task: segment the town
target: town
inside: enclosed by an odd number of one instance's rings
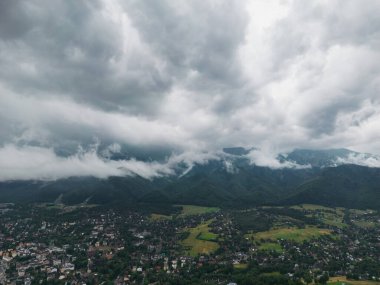
[[[248,209],[224,209],[186,205],[176,205],[161,213],[145,209],[140,211],[85,204],[68,206],[57,204],[0,204],[0,284],[218,284],[324,284],[338,278],[352,282],[362,279],[377,285],[380,278],[380,217],[377,211],[325,207],[314,205],[301,205],[282,207],[259,207]]]

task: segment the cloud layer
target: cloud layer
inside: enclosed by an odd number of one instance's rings
[[[135,151],[163,150],[167,152],[199,154],[212,153],[226,146],[255,146],[272,154],[288,151],[294,148],[323,148],[346,147],[357,151],[380,154],[380,19],[378,15],[380,4],[377,0],[341,0],[305,2],[300,0],[269,1],[127,1],[113,0],[79,1],[20,0],[0,2],[0,172],[5,180],[9,171],[30,174],[18,176],[42,179],[66,177],[78,173],[103,177],[132,173],[136,169],[148,177],[165,174],[172,170],[157,171],[154,161],[150,163],[148,172],[135,160],[121,162],[108,160],[96,153],[77,155],[78,146],[86,147],[94,143],[95,138],[107,145],[116,144],[130,151],[131,158]],[[254,160],[282,168],[268,157],[253,152]],[[22,160],[27,156],[42,163],[38,164]],[[96,166],[86,168],[86,162],[90,160]]]

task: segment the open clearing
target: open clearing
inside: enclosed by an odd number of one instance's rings
[[[167,220],[172,219],[177,217],[181,217],[211,213],[218,212],[220,209],[216,207],[207,207],[192,205],[175,205],[176,207],[180,207],[181,209],[181,213],[179,214],[166,215],[160,214],[152,213],[150,217],[150,220],[154,221],[161,220]]]
[[[187,230],[190,234],[186,239],[181,242],[186,250],[187,254],[194,257],[200,254],[209,254],[217,250],[219,247],[218,243],[207,239],[199,239],[203,237],[208,238],[212,238],[212,240],[215,240],[219,237],[215,234],[210,232],[209,224],[213,221],[211,220],[201,224],[194,228],[188,228]]]
[[[217,241],[218,235],[214,233],[208,232],[201,232],[198,236],[197,238],[201,240],[212,241]]]
[[[380,285],[380,282],[374,281],[363,281],[351,280],[347,280],[345,276],[339,276],[337,277],[330,277],[330,279],[327,284],[332,285],[371,285]]]
[[[248,238],[253,236],[256,239],[272,240],[273,241],[280,239],[288,240],[292,240],[296,242],[302,242],[306,240],[309,240],[313,238],[317,238],[323,235],[327,235],[331,233],[331,231],[327,229],[321,229],[316,227],[308,226],[304,228],[286,227],[288,228],[278,228],[272,229],[268,231],[260,232],[253,234],[247,234]]]
[[[180,216],[183,216],[196,215],[209,213],[218,212],[220,209],[216,207],[207,207],[191,205],[176,205],[182,207],[182,210]]]
[[[60,204],[48,203],[40,203],[42,204],[37,204],[37,206],[51,210],[58,210],[62,212],[63,213],[67,213],[80,209],[87,208],[91,208],[98,207],[98,205],[94,204],[87,204],[69,205]]]
[[[347,226],[343,221],[344,214],[341,210],[337,209],[335,213],[325,212],[322,211],[320,214],[321,219],[325,224],[338,227],[338,228],[342,228]]]
[[[346,227],[348,225],[343,222],[344,214],[345,209],[339,207],[335,208],[331,208],[319,205],[307,204],[300,204],[302,205],[297,205],[290,207],[297,210],[304,211],[308,214],[305,215],[308,217],[315,217],[317,218],[325,224],[327,225],[334,226],[340,228]]]
[[[248,264],[242,263],[238,263],[240,264],[235,264],[232,266],[236,269],[238,269],[243,270],[248,268]]]
[[[259,247],[260,250],[273,251],[280,253],[284,252],[283,251],[283,249],[280,244],[276,243],[269,242],[267,243],[262,243]]]
[[[297,205],[290,207],[299,210],[303,210],[301,209],[313,211],[320,210],[333,210],[335,209],[319,205],[309,204],[299,204],[301,205]]]
[[[150,220],[154,221],[163,220],[168,220],[172,219],[172,216],[159,214],[153,214],[155,213],[151,214],[150,219]]]
[[[361,220],[357,221],[352,222],[357,226],[363,228],[373,228],[377,226],[377,223],[375,223],[371,221],[370,221]]]

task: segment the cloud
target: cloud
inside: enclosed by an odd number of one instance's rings
[[[0,150],[0,181],[15,180],[54,180],[62,178],[80,176],[91,176],[99,178],[106,178],[110,176],[133,176],[138,175],[147,179],[173,174],[173,171],[166,165],[161,164],[157,162],[144,162],[133,159],[127,160],[110,160],[99,156],[94,148],[86,151],[81,149],[74,155],[67,157],[61,157],[56,154],[53,149],[48,148],[27,146],[19,147],[12,145],[5,145]]]
[[[3,82],[19,93],[27,93],[37,97],[69,97],[79,102],[110,110],[127,109],[131,112],[149,113],[155,111],[149,107],[157,103],[164,95],[164,91],[170,87],[170,75],[164,72],[164,63],[154,55],[149,46],[140,40],[139,34],[131,24],[128,14],[122,9],[117,1],[95,1],[78,3],[74,1],[57,1],[53,3],[49,1],[13,1],[2,5],[2,13],[8,15],[3,20],[0,45],[1,54],[0,63],[2,67],[0,73]]]
[[[62,147],[65,142],[76,141],[79,145],[81,142],[92,143],[94,137],[107,140],[116,141],[123,143],[142,146],[147,145],[151,146],[169,144],[172,148],[186,146],[187,143],[191,144],[191,140],[185,142],[188,137],[184,131],[163,121],[155,120],[142,117],[138,117],[118,112],[107,112],[88,106],[76,103],[70,100],[60,100],[56,98],[48,99],[37,99],[33,97],[20,96],[16,94],[7,94],[6,90],[0,98],[0,109],[3,120],[0,124],[7,126],[13,122],[14,126],[12,130],[4,132],[4,136],[3,140],[9,140],[13,139],[30,141],[38,141],[43,144],[56,144],[59,140]]]
[[[180,154],[173,154],[164,161],[160,162],[154,161],[142,161],[134,158],[114,160],[110,159],[109,155],[120,152],[120,146],[116,144],[108,145],[99,155],[99,142],[86,148],[79,147],[74,154],[67,156],[60,156],[51,148],[36,146],[19,146],[12,144],[6,144],[0,148],[0,181],[17,180],[44,180],[48,181],[71,177],[90,176],[103,179],[112,176],[140,176],[146,179],[151,179],[166,176],[176,175],[177,171],[181,170],[179,166],[182,164],[186,167],[184,173],[190,171],[195,164],[206,164],[210,160],[215,160],[220,158],[220,153],[202,153],[184,152]]]
[[[121,148],[120,144],[114,143],[105,148],[102,152],[102,156],[107,158],[111,158],[112,155],[121,153]]]
[[[231,174],[234,174],[239,172],[239,169],[234,166],[233,162],[226,159],[222,162],[224,163],[224,167],[227,172]]]
[[[367,146],[363,143],[342,139],[353,130],[349,128],[344,129],[338,122],[341,116],[352,117],[354,113],[362,109],[364,104],[371,104],[376,110],[380,109],[377,95],[379,88],[379,42],[377,37],[379,21],[375,20],[368,26],[368,19],[376,19],[374,9],[378,8],[376,1],[366,1],[366,9],[360,9],[354,1],[345,2],[343,6],[342,1],[318,1],[312,4],[301,1],[269,1],[267,5],[249,5],[251,19],[247,40],[240,53],[242,61],[257,64],[243,64],[246,78],[254,78],[249,82],[256,93],[256,97],[252,104],[248,104],[238,115],[241,121],[247,120],[255,128],[259,139],[263,137],[267,143],[284,148],[296,145],[308,147],[312,146],[321,148],[336,147],[344,145],[361,150]],[[252,16],[270,11],[275,11],[271,15],[273,21],[262,21],[258,23]],[[361,124],[365,122],[357,122],[357,130],[364,139],[368,136]],[[375,120],[379,124],[377,117],[369,117],[368,120]],[[372,148],[372,152],[378,152],[378,148]],[[339,14],[335,8],[339,6]]]
[[[205,153],[214,154],[225,146],[258,147],[266,152],[252,154],[256,163],[284,167],[274,159],[277,153],[284,153],[296,148],[348,148],[361,152],[380,154],[378,127],[380,123],[380,36],[379,1],[375,0],[341,0],[305,2],[301,0],[191,1],[140,1],[100,0],[80,2],[69,0],[48,1],[3,1],[0,5],[0,146],[13,145],[17,148],[37,147],[54,150],[62,158],[76,155],[78,144],[88,148],[97,137],[104,145],[120,145],[120,151],[128,153],[130,157],[162,152],[161,159],[171,153],[207,157]],[[116,149],[107,149],[103,155],[109,157]]]
[[[368,167],[372,167],[379,168],[380,166],[380,157],[378,156],[371,155],[359,153],[350,153],[347,158],[338,158],[336,162],[338,164],[336,165],[348,164],[352,164],[364,166]]]
[[[311,166],[309,165],[301,165],[291,161],[280,161],[277,157],[277,153],[271,153],[270,150],[266,150],[254,149],[249,152],[246,156],[250,161],[250,163],[256,165],[256,166],[267,167],[274,169],[280,169],[287,168],[300,169],[311,168]]]

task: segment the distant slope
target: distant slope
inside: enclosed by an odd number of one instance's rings
[[[310,181],[304,183],[297,188],[295,193],[291,194],[290,198],[284,200],[284,202],[293,204],[302,203],[311,203],[332,206],[339,206],[355,208],[367,208],[380,209],[380,168],[371,168],[354,165],[343,165],[338,167],[325,169],[316,177]]]
[[[285,161],[292,161],[298,164],[303,165],[309,165],[313,167],[330,167],[340,165],[339,160],[346,160],[351,155],[358,155],[359,153],[346,149],[333,149],[317,150],[299,149],[295,149],[295,150],[285,155],[280,155],[280,160]]]
[[[54,202],[61,194],[63,203],[70,204],[82,203],[87,199],[89,203],[110,204],[117,204],[125,207],[139,203],[162,204],[190,204],[225,207],[245,207],[268,204],[314,203],[322,205],[380,209],[380,168],[372,168],[355,165],[343,165],[330,167],[338,157],[346,157],[354,152],[345,149],[320,151],[296,150],[282,158],[312,167],[300,169],[293,168],[273,169],[266,167],[260,167],[250,163],[246,156],[246,151],[241,148],[224,149],[226,156],[218,160],[212,160],[205,164],[197,164],[185,173],[178,171],[176,175],[148,180],[138,176],[132,177],[111,177],[107,179],[99,179],[91,177],[71,178],[48,182],[40,181],[17,181],[0,183],[0,202]]]

